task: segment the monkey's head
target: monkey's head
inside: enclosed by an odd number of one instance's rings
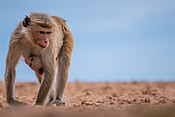
[[[40,50],[44,50],[45,49],[49,46],[49,43],[51,39],[53,28],[55,24],[54,23],[53,19],[49,16],[47,14],[41,13],[31,13],[30,15],[25,17],[23,21],[23,26],[27,29],[26,32],[26,39]]]

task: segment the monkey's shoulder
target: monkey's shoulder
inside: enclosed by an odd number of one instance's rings
[[[22,25],[22,22],[19,22],[15,29],[13,30],[12,35],[12,39],[17,40],[22,40],[20,39],[24,38],[26,30]]]

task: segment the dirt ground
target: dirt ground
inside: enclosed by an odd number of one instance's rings
[[[27,104],[25,107],[19,108],[9,107],[5,101],[5,93],[4,86],[3,82],[0,82],[0,116],[9,116],[17,114],[16,117],[19,114],[23,115],[25,112],[25,116],[37,116],[35,117],[42,116],[57,116],[63,114],[69,115],[69,113],[72,117],[74,112],[79,112],[82,117],[81,112],[87,113],[84,115],[90,116],[95,115],[95,113],[101,117],[102,115],[105,116],[120,114],[126,117],[131,117],[131,113],[138,114],[144,111],[149,111],[151,114],[150,110],[154,110],[154,117],[158,117],[157,115],[161,114],[165,114],[166,117],[175,116],[175,107],[174,109],[175,101],[175,82],[102,82],[104,83],[98,82],[94,83],[78,82],[68,83],[64,94],[64,99],[66,103],[65,106],[61,106],[57,107],[55,106],[43,107],[37,106],[39,107],[33,107],[39,87],[39,83],[16,82],[16,99],[24,102]],[[163,117],[165,116],[160,116]],[[155,115],[156,112],[156,116]]]

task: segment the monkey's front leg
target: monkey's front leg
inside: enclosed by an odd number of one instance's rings
[[[11,44],[9,48],[8,54],[6,60],[6,67],[4,79],[5,81],[6,96],[6,100],[9,105],[14,106],[20,106],[25,104],[21,102],[20,102],[16,100],[15,101],[15,97],[14,93],[15,95],[14,89],[15,91],[15,84],[16,72],[15,68],[21,54],[20,53],[18,50],[19,50],[17,44],[15,43],[11,43]]]
[[[14,92],[15,85],[14,87],[15,83],[15,69],[9,67],[9,65],[6,66],[5,79],[6,93],[6,100],[9,105],[14,106],[20,106],[25,105],[25,103],[17,101],[16,99],[15,101]]]
[[[49,92],[52,85],[52,84],[54,77],[55,70],[54,69],[54,64],[53,60],[47,60],[47,64],[45,61],[45,64],[43,66],[45,71],[44,74],[43,80],[38,93],[37,99],[35,105],[44,105],[45,103],[46,98]]]

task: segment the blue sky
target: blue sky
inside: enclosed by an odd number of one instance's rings
[[[160,81],[175,80],[175,0],[131,0],[85,0],[72,0],[74,1],[66,0],[62,1],[56,0],[31,0],[27,1],[17,0],[0,0],[0,41],[1,39],[0,48],[0,79],[3,80],[5,67],[5,60],[7,53],[10,35],[13,30],[19,21],[24,18],[24,16],[32,11],[46,12],[52,15],[57,15],[62,17],[67,20],[67,23],[73,33],[75,41],[71,62],[69,78],[69,81],[74,81],[78,80],[85,81],[120,81],[143,80],[151,81],[158,80]],[[37,81],[33,71],[24,63],[22,58],[17,66],[17,81]]]

